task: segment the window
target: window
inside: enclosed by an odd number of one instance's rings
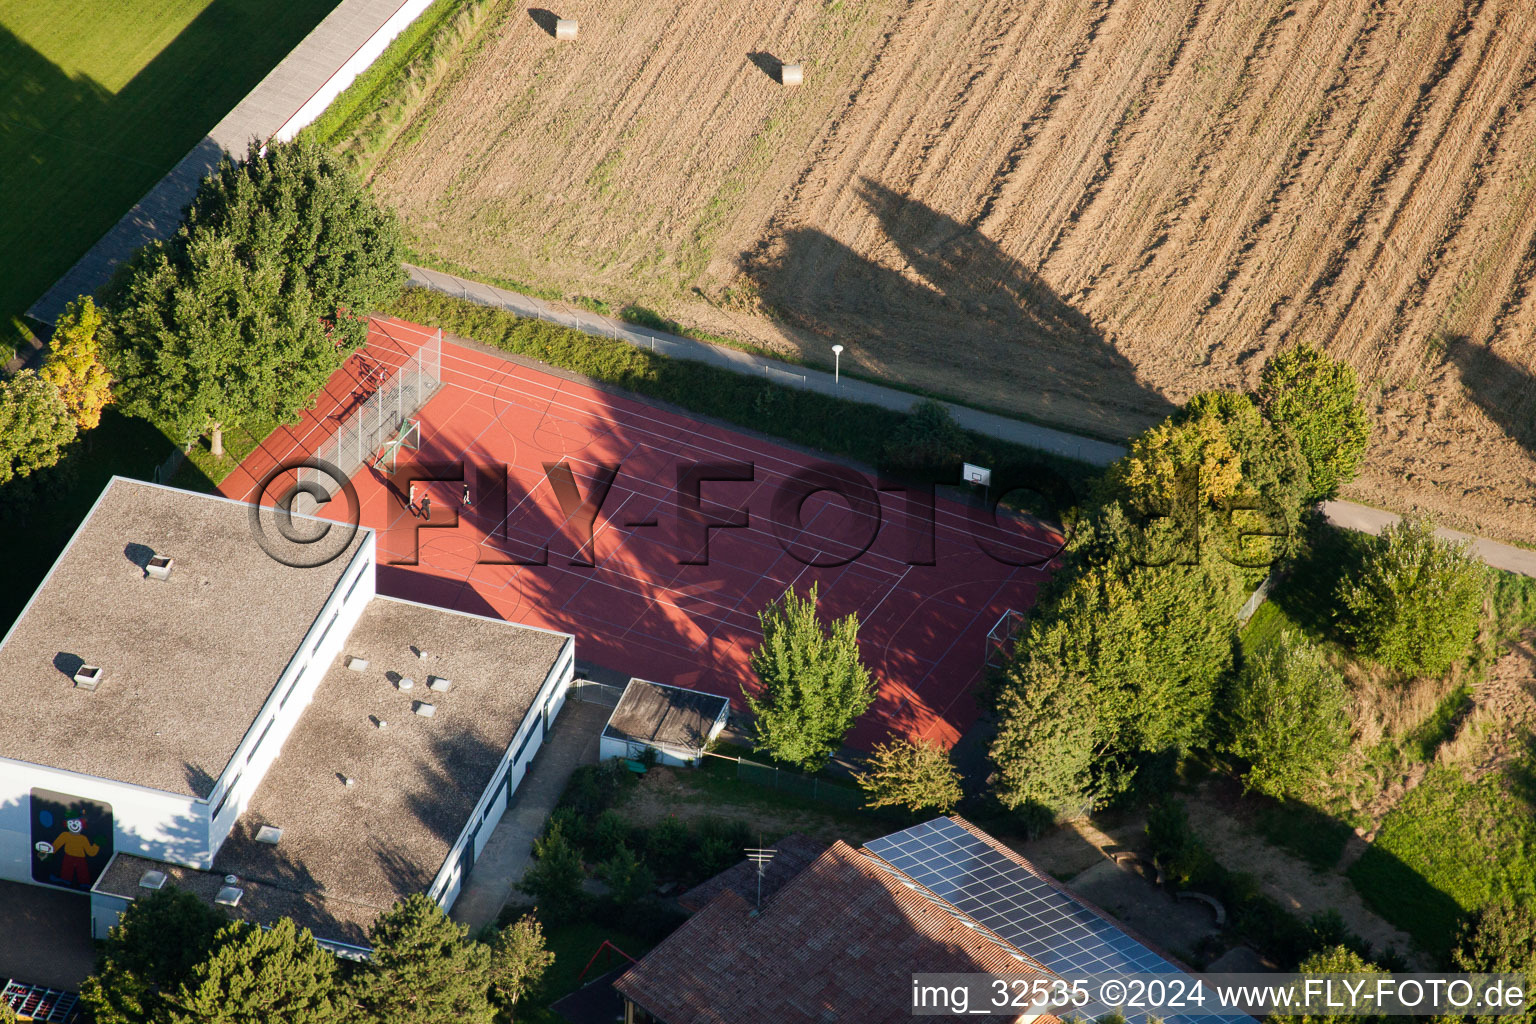
[[[235,791],[242,778],[242,774],[237,774],[235,778],[225,790],[211,815],[210,820],[216,820],[219,816],[229,798]]]
[[[332,615],[311,651],[317,653],[321,648],[329,633],[339,617],[339,609],[332,614]]]

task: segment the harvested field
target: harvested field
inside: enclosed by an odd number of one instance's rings
[[[866,374],[1112,439],[1127,437],[1203,387],[1252,387],[1266,355],[1293,339],[1314,339],[1354,364],[1369,385],[1378,429],[1366,472],[1347,495],[1509,540],[1536,539],[1536,299],[1529,284],[1536,269],[1536,12],[1525,0],[1296,0],[907,3],[885,0],[790,4],[577,0],[557,13],[581,21],[581,40],[562,44],[523,5],[502,5],[374,170],[377,190],[400,209],[422,256],[543,291],[643,305],[697,328],[822,360],[833,339],[848,345],[842,363]],[[805,85],[787,90],[775,80],[779,60],[805,64]]]

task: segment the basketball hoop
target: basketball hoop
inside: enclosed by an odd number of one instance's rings
[[[962,472],[962,481],[973,486],[985,488],[990,486],[991,472],[989,468],[979,466],[968,463],[963,463]]]

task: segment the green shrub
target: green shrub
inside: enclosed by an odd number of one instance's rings
[[[686,875],[690,861],[691,836],[688,827],[676,818],[669,816],[652,826],[646,838],[645,858],[657,876],[674,880]]]
[[[1228,735],[1224,749],[1250,762],[1244,777],[1247,787],[1274,797],[1297,796],[1338,765],[1349,739],[1348,693],[1341,675],[1325,662],[1321,651],[1298,635],[1287,631],[1266,651],[1246,663],[1236,679],[1225,713]]]
[[[1342,580],[1336,597],[1343,609],[1340,628],[1362,655],[1400,671],[1431,676],[1440,676],[1467,653],[1476,634],[1489,581],[1487,569],[1461,546],[1436,538],[1431,524],[1422,520],[1406,519],[1385,529],[1370,548],[1360,569]]]
[[[1186,885],[1206,869],[1211,857],[1189,825],[1186,811],[1182,802],[1175,800],[1163,800],[1151,807],[1148,812],[1146,830],[1148,841],[1158,862],[1170,880],[1180,885]]]
[[[856,782],[864,792],[866,808],[897,806],[915,812],[929,809],[947,815],[962,798],[960,778],[947,750],[930,741],[913,742],[902,737],[874,746],[863,769],[855,775]]]
[[[592,826],[588,847],[594,858],[602,860],[614,856],[624,847],[630,836],[630,828],[623,818],[610,809],[603,811]]]
[[[961,462],[969,444],[966,434],[943,403],[930,399],[924,399],[914,404],[906,417],[888,437],[883,451],[886,466],[950,482],[958,481]]]
[[[577,919],[585,909],[587,901],[582,885],[585,875],[579,852],[565,835],[561,826],[557,823],[549,826],[544,836],[533,844],[534,860],[517,887],[535,900],[541,920],[553,926]]]

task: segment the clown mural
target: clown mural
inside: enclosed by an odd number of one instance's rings
[[[89,890],[111,857],[113,828],[112,808],[107,804],[34,788],[31,792],[31,827],[33,843],[32,876],[38,882],[80,890]]]

